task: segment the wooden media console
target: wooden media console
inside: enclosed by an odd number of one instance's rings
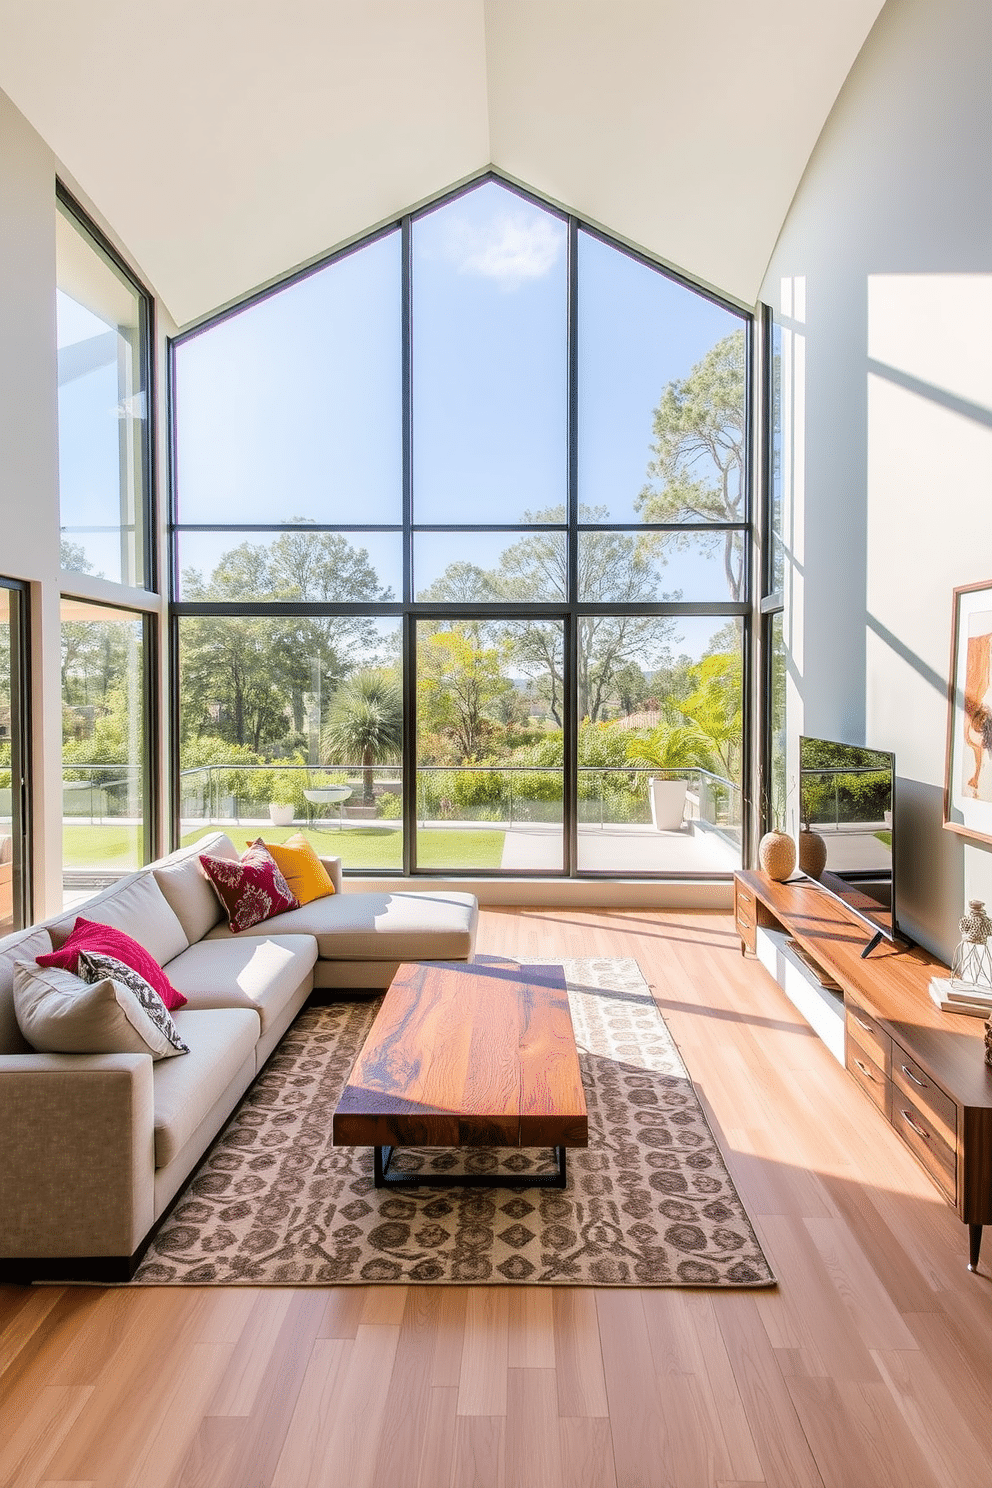
[[[867,958],[862,956],[872,932],[812,879],[778,883],[757,870],[735,872],[735,921],[744,949],[758,955],[762,932],[791,938],[809,969],[810,983],[821,973],[840,990],[834,994],[817,991],[810,1020],[817,1031],[816,1010],[825,998],[836,998],[839,1046],[847,1070],[917,1158],[944,1198],[969,1228],[970,1270],[978,1266],[983,1226],[992,1222],[992,1069],[985,1061],[984,1020],[938,1011],[929,994],[930,977],[948,970],[920,947],[882,941]]]

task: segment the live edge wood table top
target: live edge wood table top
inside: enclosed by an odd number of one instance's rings
[[[333,1117],[333,1144],[372,1146],[376,1153],[376,1184],[380,1187],[382,1156],[394,1146],[441,1147],[553,1147],[559,1150],[561,1187],[564,1183],[564,1148],[588,1143],[587,1113],[564,976],[560,966],[526,966],[497,962],[408,964],[400,965],[354,1066]],[[434,1175],[422,1181],[435,1187],[439,1179]]]

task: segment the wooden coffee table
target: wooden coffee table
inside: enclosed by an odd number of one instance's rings
[[[492,961],[400,965],[355,1064],[333,1117],[333,1144],[373,1147],[375,1187],[501,1186],[511,1184],[563,1188],[566,1184],[566,1148],[588,1145],[587,1113],[563,970],[557,966],[527,966]],[[413,1174],[388,1172],[395,1146],[432,1147],[554,1147],[557,1171],[533,1175]]]

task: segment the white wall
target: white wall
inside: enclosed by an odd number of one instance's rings
[[[907,932],[949,959],[967,895],[992,899],[992,851],[941,830],[952,588],[992,577],[992,120],[992,6],[983,0],[888,0],[828,121],[791,208],[763,284],[762,299],[776,309],[795,368],[792,495],[787,626],[790,638],[789,734],[792,741],[802,731],[895,750],[899,777],[897,802],[899,909]]]
[[[84,575],[62,575],[60,568],[56,322],[55,195],[57,164],[50,150],[4,94],[0,93],[0,574],[29,583],[32,644],[32,783],[34,914],[39,919],[62,906],[61,667],[60,597],[63,589],[79,597],[151,608],[164,628],[164,604],[151,597]],[[158,338],[160,428],[164,430],[164,337],[175,328],[159,319]],[[158,448],[159,490],[164,491],[165,439]],[[76,191],[77,198],[113,240],[86,197]]]

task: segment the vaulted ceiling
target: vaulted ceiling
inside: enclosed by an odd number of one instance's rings
[[[188,323],[490,165],[748,306],[753,303],[786,212],[826,118],[881,7],[881,0],[501,0],[144,0],[0,0],[0,84],[124,243],[179,325]]]

